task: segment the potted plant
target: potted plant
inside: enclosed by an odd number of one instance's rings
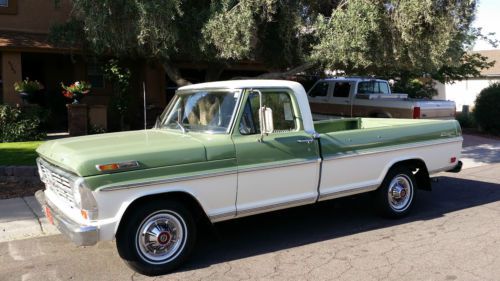
[[[35,94],[44,88],[42,84],[36,80],[31,80],[27,77],[25,80],[16,82],[14,84],[14,89],[21,97],[24,103],[33,103],[35,99]]]
[[[63,89],[63,94],[65,97],[73,100],[72,104],[79,104],[80,100],[85,96],[90,93],[91,85],[90,83],[83,81],[77,81],[72,84],[68,86],[64,85],[65,84],[61,82],[61,86]]]

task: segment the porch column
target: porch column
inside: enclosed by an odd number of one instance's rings
[[[147,103],[162,108],[166,107],[166,96],[165,91],[166,85],[165,72],[162,67],[157,64],[150,64],[146,63],[144,66],[144,73],[146,88],[146,95]],[[143,91],[141,82],[140,92],[140,96],[142,97]]]
[[[1,60],[3,87],[3,100],[4,104],[12,105],[21,104],[21,99],[19,95],[15,92],[14,87],[14,83],[22,80],[22,72],[21,57],[21,53],[17,52],[1,52],[2,60]]]

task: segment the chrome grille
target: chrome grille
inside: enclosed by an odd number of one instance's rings
[[[74,182],[76,178],[54,166],[41,159],[37,159],[39,171],[41,181],[45,184],[46,188],[50,190],[67,202],[73,206],[74,204],[74,198],[72,192],[72,187]]]

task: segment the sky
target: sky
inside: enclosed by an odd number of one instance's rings
[[[479,6],[477,10],[476,19],[474,25],[476,27],[482,27],[482,33],[485,34],[492,32],[496,33],[494,37],[500,41],[500,22],[499,18],[500,16],[500,0],[479,0]],[[474,50],[482,50],[495,49],[486,42],[482,41],[477,41],[474,47]],[[500,49],[498,45],[496,49]]]

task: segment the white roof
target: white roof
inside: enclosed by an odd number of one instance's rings
[[[330,78],[326,78],[318,80],[318,82],[327,81],[340,81],[344,80],[351,81],[379,81],[386,82],[386,80],[379,79],[367,77],[328,77]]]
[[[277,87],[284,87],[293,89],[297,87],[303,87],[298,83],[293,81],[283,80],[256,79],[255,79],[251,80],[232,80],[224,81],[210,82],[195,84],[184,86],[179,88],[179,90],[188,90],[206,88],[231,88],[235,89],[248,88]]]
[[[292,81],[284,80],[252,79],[254,80],[234,80],[213,82],[201,83],[180,87],[179,90],[191,90],[213,88],[243,89],[244,88],[289,88],[294,92],[302,115],[302,119],[305,131],[312,134],[315,132],[307,96],[303,87],[300,83]]]

